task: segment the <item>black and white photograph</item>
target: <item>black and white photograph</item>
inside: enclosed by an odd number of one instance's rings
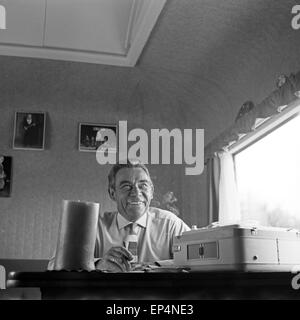
[[[79,123],[79,151],[86,151],[95,152],[98,150],[102,150],[105,152],[110,152],[117,153],[117,125],[94,124],[86,123]]]
[[[29,112],[16,112],[15,115],[14,129],[13,142],[13,148],[16,149],[44,150],[45,138],[45,127],[46,115],[45,113]]]
[[[300,38],[300,0],[0,0],[0,300],[96,300],[100,307],[97,314],[101,319],[158,318],[164,315],[200,319],[207,300],[300,300]],[[127,310],[119,301],[133,301]],[[139,308],[138,300],[146,301],[144,310]],[[211,308],[213,313],[217,310],[226,313],[223,308]]]
[[[0,154],[0,197],[10,197],[11,193],[12,179],[12,157],[8,156],[3,156],[5,155]]]

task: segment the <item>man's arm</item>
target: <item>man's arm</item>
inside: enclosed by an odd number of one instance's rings
[[[98,258],[98,260],[95,264],[96,269],[99,270],[111,272],[123,272],[130,271],[131,269],[130,263],[129,261],[133,259],[132,255],[128,250],[123,247],[119,246],[120,247],[114,247],[110,248],[107,252],[103,257],[104,258]]]
[[[129,261],[133,258],[131,253],[123,247],[113,247],[101,258],[94,258],[95,268],[98,270],[106,271],[111,272],[123,272],[130,271],[131,267]],[[55,253],[50,259],[48,263],[47,269],[48,271],[52,271],[56,270],[54,266],[55,264]]]

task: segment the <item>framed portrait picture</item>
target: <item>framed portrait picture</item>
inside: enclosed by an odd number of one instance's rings
[[[11,193],[12,175],[12,157],[9,156],[5,156],[0,154],[0,197],[10,197]]]
[[[107,152],[117,152],[117,133],[118,135],[117,125],[103,124],[79,123],[79,151],[96,152],[100,148]]]
[[[43,113],[31,112],[16,112],[15,115],[14,129],[13,146],[14,149],[44,150],[45,138],[45,132],[46,114],[42,112]]]

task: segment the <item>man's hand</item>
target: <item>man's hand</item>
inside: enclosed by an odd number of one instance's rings
[[[133,259],[132,255],[128,250],[123,247],[119,246],[120,247],[113,247],[109,249],[102,259],[97,262],[95,267],[98,270],[113,272],[123,272],[130,271],[131,267],[129,261]]]

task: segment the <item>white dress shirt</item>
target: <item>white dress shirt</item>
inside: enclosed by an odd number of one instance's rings
[[[138,245],[138,259],[142,262],[153,262],[161,260],[173,259],[172,249],[173,241],[173,237],[179,235],[184,231],[191,230],[182,220],[172,213],[168,211],[156,208],[150,207],[147,213],[146,213],[135,222],[139,227],[137,231]],[[99,219],[97,238],[96,237],[95,258],[101,258],[111,247],[118,246],[123,246],[123,242],[128,232],[125,227],[132,222],[125,219],[122,215],[117,212],[105,212]]]

